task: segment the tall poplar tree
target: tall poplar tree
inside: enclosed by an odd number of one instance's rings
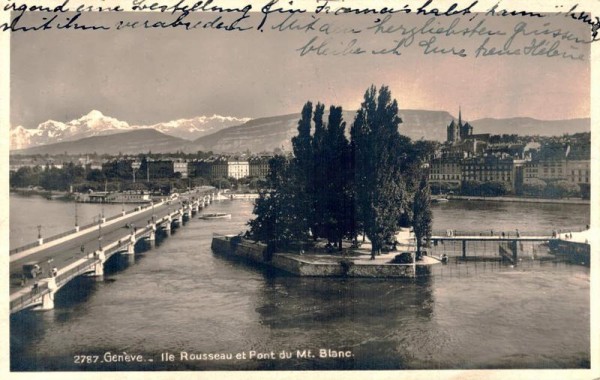
[[[294,208],[299,212],[298,216],[302,221],[302,225],[311,226],[314,214],[313,209],[312,193],[314,188],[313,171],[313,139],[311,135],[311,120],[313,113],[313,105],[309,100],[303,107],[300,120],[298,122],[298,135],[292,138],[292,143],[294,156],[288,175],[287,181],[295,186]],[[319,105],[315,111],[315,115],[318,110]]]
[[[396,100],[392,100],[390,91],[386,86],[382,86],[377,93],[376,87],[372,86],[366,91],[361,107],[358,111],[351,132],[351,136],[354,141],[355,184],[357,215],[362,221],[364,231],[371,242],[372,246],[371,258],[374,259],[376,253],[379,253],[387,240],[391,240],[396,232],[402,211],[406,204],[405,184],[402,174],[402,165],[405,158],[402,151],[404,146],[402,137],[398,131],[398,126],[402,121],[398,115],[398,106]]]
[[[326,203],[324,189],[328,181],[326,169],[325,146],[326,148],[326,131],[323,119],[325,105],[317,102],[313,119],[315,128],[312,143],[312,187],[311,191],[312,201],[312,212],[311,229],[314,239],[327,237],[325,221],[325,215]]]
[[[303,186],[303,190],[308,190],[309,184],[309,180],[312,175],[312,164],[313,160],[312,147],[311,126],[312,108],[312,104],[309,100],[304,106],[301,113],[301,117],[298,123],[298,135],[292,138],[292,142],[294,157],[294,164],[297,177],[300,182]]]
[[[414,196],[412,211],[413,211],[412,221],[413,231],[415,235],[417,250],[417,257],[420,257],[422,246],[430,240],[432,232],[432,224],[431,197],[430,187],[426,175],[423,175],[420,182],[419,187]]]
[[[325,185],[320,193],[324,199],[325,213],[324,223],[327,239],[337,245],[338,249],[342,249],[342,239],[350,235],[351,201],[350,193],[349,162],[349,145],[345,133],[346,124],[343,120],[341,107],[330,106],[330,108],[323,152],[324,158],[324,169],[323,173],[326,177]]]

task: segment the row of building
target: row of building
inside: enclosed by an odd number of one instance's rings
[[[436,157],[432,159],[429,165],[429,179],[432,186],[459,187],[464,181],[497,182],[503,182],[509,185],[512,192],[518,192],[523,185],[532,184],[541,180],[547,183],[554,181],[567,181],[578,185],[590,183],[590,148],[589,144],[579,142],[574,144],[566,142],[558,142],[543,144],[536,143],[506,144],[489,144],[490,134],[474,135],[472,126],[467,123],[463,124],[460,115],[458,122],[452,121],[447,128],[447,140],[445,145],[437,152]]]
[[[200,177],[215,179],[218,178],[233,178],[238,179],[248,177],[254,177],[264,179],[268,173],[268,162],[271,156],[252,156],[244,159],[237,157],[216,156],[205,159],[186,160],[182,159],[153,159],[149,158],[144,160],[115,159],[102,164],[102,170],[106,173],[112,170],[121,173],[125,173],[130,172],[132,176],[136,176],[141,180],[149,180],[157,178],[169,178],[176,175],[181,178]]]

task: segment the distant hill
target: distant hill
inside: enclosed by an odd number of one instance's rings
[[[247,150],[254,152],[271,151],[277,147],[291,152],[291,138],[297,134],[297,123],[301,114],[290,114],[280,116],[254,119],[242,125],[227,128],[213,134],[202,137],[194,141],[194,150],[211,150],[217,152],[241,152]],[[447,112],[443,111],[411,110],[405,110],[400,113],[403,122],[400,126],[400,132],[414,139],[424,138],[434,140],[446,140],[446,127],[454,117]],[[355,111],[345,111],[343,116],[347,124],[347,133],[354,119]]]
[[[224,129],[213,134],[201,137],[193,142],[194,150],[198,150],[220,152],[241,152],[247,150],[254,152],[267,151],[271,151],[277,148],[283,149],[289,151],[291,148],[291,138],[296,135],[297,129],[297,123],[301,114],[290,114],[280,116],[261,118],[251,120],[241,125]]]
[[[527,117],[517,117],[504,119],[485,118],[476,120],[470,122],[474,127],[474,133],[508,134],[529,135],[554,136],[559,136],[565,133],[589,132],[591,127],[589,118],[584,118],[561,120],[540,120]]]
[[[68,154],[82,154],[94,152],[98,154],[108,154],[115,155],[121,153],[126,154],[131,154],[142,153],[150,151],[158,153],[173,152],[180,150],[184,150],[190,141],[164,134],[153,129],[140,129],[132,131],[107,135],[89,137],[78,140],[38,146],[21,150],[11,151],[11,154],[61,154],[65,152]]]
[[[292,151],[291,138],[297,134],[297,123],[301,114],[290,114],[280,116],[254,119],[242,125],[226,128],[216,133],[196,139],[193,144],[193,150],[198,150],[220,152],[242,152],[248,150],[252,152],[269,151],[278,148],[288,151]],[[557,136],[567,133],[585,132],[590,131],[590,118],[563,120],[541,120],[524,117],[517,118],[499,119],[487,118],[470,121],[474,128],[474,133],[507,134],[553,136]],[[399,112],[403,122],[399,128],[400,133],[409,137],[414,140],[423,139],[443,142],[447,139],[446,126],[456,117],[445,111],[415,110],[403,110]],[[354,119],[355,111],[344,111],[344,119],[348,124],[347,133]]]

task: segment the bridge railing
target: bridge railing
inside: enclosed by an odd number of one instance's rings
[[[74,227],[73,229],[57,234],[47,238],[44,238],[44,242],[48,242],[56,240],[63,237],[71,234],[77,232],[77,231]]]
[[[61,238],[77,232],[78,231],[74,228],[67,231],[45,238],[44,239],[44,243],[50,242]],[[13,255],[26,250],[39,246],[39,242],[33,242],[23,246],[15,248],[9,251],[9,255]],[[150,208],[151,206],[139,206],[125,212],[125,215],[128,215],[146,208]],[[80,231],[99,225],[99,221],[95,221],[90,223],[80,226]],[[123,216],[122,213],[120,213],[106,218],[106,222],[116,219]]]
[[[113,254],[123,248],[128,246],[130,243],[130,241],[127,237],[126,239],[122,239],[118,240],[116,245],[105,251],[105,255],[109,256]],[[138,234],[137,232],[136,235]]]
[[[38,242],[35,242],[13,249],[9,251],[9,255],[12,255],[29,249],[32,248],[39,246],[39,244]]]
[[[96,260],[90,259],[85,262],[58,275],[55,279],[57,286],[59,287],[70,280],[71,278],[83,273],[95,265]]]
[[[39,285],[37,289],[32,289],[29,293],[25,294],[14,300],[10,301],[10,308],[11,312],[21,309],[32,303],[33,300],[38,298],[50,292],[47,286],[47,283],[43,283],[45,284]]]
[[[9,255],[13,255],[26,250],[39,246],[39,242],[33,242],[23,246],[15,248],[9,251]],[[53,241],[77,232],[78,231],[74,228],[67,231],[43,239],[45,243]],[[125,215],[129,215],[136,212],[153,207],[149,204],[145,204],[126,211]],[[96,221],[80,226],[80,231],[99,225],[100,224]],[[120,213],[106,218],[106,222],[108,222],[123,216],[124,215]],[[214,189],[206,189],[208,190],[203,190],[195,194],[205,195],[214,191]]]

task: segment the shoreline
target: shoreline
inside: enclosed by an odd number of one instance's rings
[[[450,195],[446,197],[450,200],[484,201],[510,202],[531,203],[541,203],[564,204],[571,204],[586,205],[590,205],[590,200],[578,199],[571,198],[567,199],[534,198],[520,197],[496,197],[474,196],[470,196]]]

